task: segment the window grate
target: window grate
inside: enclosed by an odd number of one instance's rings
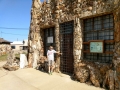
[[[60,62],[60,68],[63,73],[72,74],[73,72],[73,61],[74,63],[73,58],[73,21],[68,21],[70,22],[67,22],[60,24],[60,46],[61,52],[64,54],[61,55]]]
[[[84,42],[89,42],[91,40],[104,40],[104,41],[112,40],[113,42],[108,42],[106,43],[105,41],[104,45],[104,50],[105,52],[101,54],[95,53],[89,53],[91,52],[84,53],[84,59],[92,61],[103,62],[108,63],[112,61],[113,54],[111,53],[105,53],[108,52],[112,52],[114,48],[114,25],[113,15],[111,14],[107,15],[105,15],[97,17],[86,19],[84,21]],[[84,44],[84,51],[89,51],[89,44]]]
[[[68,21],[70,22],[62,23],[60,25],[60,34],[69,34],[73,33],[73,21]]]

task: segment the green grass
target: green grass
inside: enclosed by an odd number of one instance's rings
[[[17,58],[20,58],[20,54],[15,54],[16,59]]]
[[[0,61],[4,61],[7,60],[7,54],[5,55],[0,56]],[[18,59],[20,59],[20,54],[15,54],[15,57]]]

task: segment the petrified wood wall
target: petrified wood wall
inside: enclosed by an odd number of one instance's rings
[[[113,63],[115,71],[115,75],[117,75],[115,77],[119,84],[118,83],[119,87],[120,90],[120,1],[118,2],[116,2],[116,10],[114,12],[114,16],[115,30],[115,35],[114,33],[115,41],[115,45],[114,52]]]
[[[79,18],[77,17],[76,16],[74,23],[74,44],[73,42],[74,48],[73,46],[74,50],[73,52],[74,54],[74,65],[76,65],[76,63],[78,63],[81,59],[82,61],[82,33],[81,22]],[[74,66],[74,67],[75,67],[76,66]]]
[[[102,15],[109,13],[113,13],[114,17],[115,31],[114,35],[115,43],[114,57],[113,60],[112,71],[108,69],[112,69],[110,67],[104,70],[106,71],[103,71],[108,73],[101,74],[106,75],[106,77],[102,79],[106,79],[109,78],[110,75],[108,74],[113,73],[118,82],[120,82],[120,39],[120,0],[49,0],[46,2],[45,0],[42,4],[40,1],[41,0],[33,0],[33,3],[31,11],[31,21],[29,37],[29,46],[28,55],[29,65],[35,68],[36,64],[36,61],[41,57],[39,56],[43,56],[44,48],[43,44],[44,38],[44,33],[43,29],[53,26],[55,27],[55,46],[57,51],[60,51],[60,45],[59,34],[60,36],[59,29],[59,24],[62,23],[69,21],[74,20],[74,40],[73,44],[74,64],[74,73],[76,70],[77,65],[80,66],[84,66],[82,62],[83,60],[82,55],[83,51],[82,53],[83,46],[82,45],[83,39],[82,41],[83,36],[82,31],[83,31],[83,27],[82,22],[84,18],[85,18]],[[95,71],[100,70],[98,69],[102,70],[104,68],[95,69],[95,70],[88,65],[89,64],[87,61],[87,64],[85,62],[85,68],[80,69],[82,70],[86,69],[87,75],[89,74],[92,75],[91,80],[95,85],[96,86],[100,86],[101,83],[102,83],[101,76],[97,75],[98,82],[100,82],[100,84],[96,84],[93,79],[96,79],[92,77],[95,75]],[[57,65],[60,66],[60,58],[61,57],[57,56]],[[108,88],[113,89],[111,86]],[[96,68],[97,65],[96,64],[94,68]],[[90,73],[87,72],[90,70]],[[99,66],[102,67],[102,66],[103,65]],[[98,71],[99,73],[101,72],[99,71]]]
[[[11,50],[11,45],[9,44],[0,44],[0,56],[3,55],[4,55],[8,52],[7,51]]]
[[[31,12],[31,17],[30,30],[28,40],[29,40],[28,45],[29,49],[28,50],[28,58],[29,66],[35,68],[37,66],[37,62],[39,59],[40,55],[44,54],[41,52],[43,44],[42,41],[40,30],[40,25],[39,27],[40,23],[40,16],[41,18],[40,14],[40,10],[41,4],[40,0],[33,0],[33,2]]]

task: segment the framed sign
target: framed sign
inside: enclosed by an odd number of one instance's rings
[[[95,40],[97,41],[90,41],[90,53],[103,53],[104,51],[104,42],[99,40]]]
[[[53,37],[47,37],[47,43],[53,43]]]

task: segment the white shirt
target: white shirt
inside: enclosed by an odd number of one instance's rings
[[[56,53],[56,51],[54,50],[48,50],[47,52],[47,56],[48,60],[53,60],[54,62],[54,53]]]

